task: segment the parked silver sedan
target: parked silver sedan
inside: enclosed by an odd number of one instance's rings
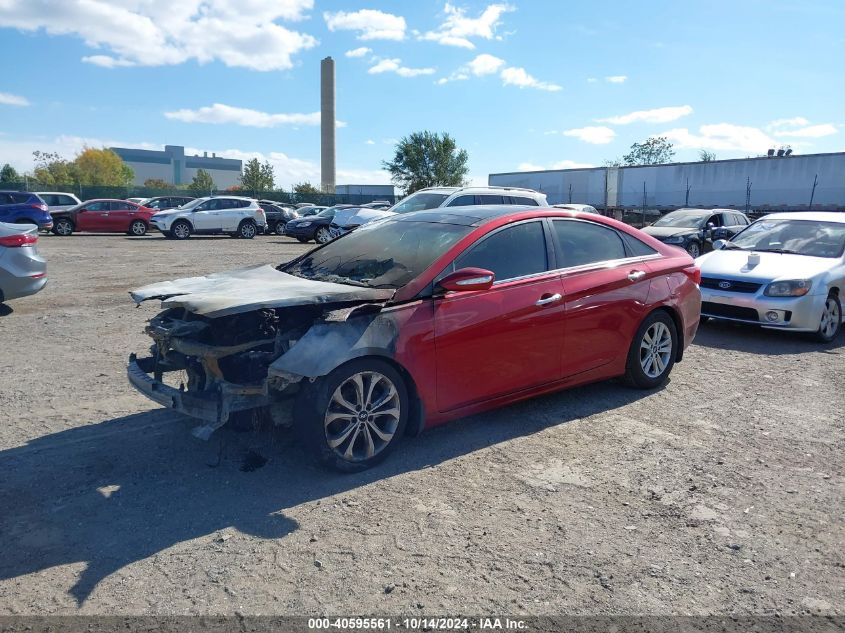
[[[821,342],[831,342],[841,331],[843,315],[841,302],[845,287],[845,213],[822,212],[775,213],[756,221],[730,240],[717,240],[713,245],[715,250],[697,259],[696,263],[701,268],[702,317],[729,320],[771,328],[814,333]]]
[[[47,282],[46,271],[46,262],[39,253],[37,245],[39,231],[35,225],[0,223],[0,302],[34,294],[41,290]]]

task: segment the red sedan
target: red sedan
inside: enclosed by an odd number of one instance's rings
[[[154,357],[130,359],[129,381],[152,400],[206,421],[195,433],[203,438],[227,421],[231,412],[262,408],[279,424],[292,418],[278,414],[285,406],[293,407],[293,423],[308,448],[321,461],[342,470],[361,470],[384,458],[402,436],[460,417],[563,388],[618,377],[631,386],[650,390],[663,384],[696,333],[700,312],[699,271],[689,255],[611,218],[562,210],[496,206],[447,209],[409,213],[367,225],[279,267],[266,266],[150,285],[130,293],[137,302],[158,298],[168,310],[153,318],[147,331],[155,340]],[[188,372],[188,388],[169,386],[164,376],[169,372]]]
[[[53,222],[52,233],[61,236],[68,236],[77,231],[108,233],[126,233],[133,236],[144,236],[149,229],[151,216],[158,210],[148,208],[129,201],[116,199],[92,199],[66,210],[52,212]]]

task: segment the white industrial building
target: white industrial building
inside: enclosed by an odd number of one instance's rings
[[[166,145],[163,151],[114,147],[110,148],[129,166],[133,169],[134,175],[133,185],[141,186],[149,179],[160,179],[174,185],[183,185],[190,184],[199,169],[203,169],[210,174],[216,189],[223,189],[240,184],[243,162],[239,159],[218,158],[213,152],[210,157],[206,152],[202,155],[185,155],[184,147],[180,146]]]

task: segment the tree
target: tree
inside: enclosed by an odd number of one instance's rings
[[[144,181],[143,185],[144,187],[158,189],[171,191],[176,189],[175,185],[166,181],[162,179],[155,179],[151,178]]]
[[[642,143],[635,142],[631,147],[629,153],[623,156],[622,161],[625,166],[643,165],[653,165],[666,163],[670,162],[675,153],[672,143],[665,137],[651,137]]]
[[[309,182],[305,181],[305,182],[298,183],[293,186],[293,192],[300,195],[307,194],[317,194],[321,193],[320,190],[313,185]]]
[[[77,183],[78,181],[74,164],[61,157],[58,153],[52,152],[44,152],[37,150],[33,152],[33,159],[35,164],[34,175],[35,179],[42,185],[72,185]]]
[[[391,173],[392,181],[407,194],[425,187],[436,186],[460,186],[465,183],[468,172],[468,155],[466,150],[459,150],[454,139],[447,133],[441,134],[425,131],[413,133],[397,142],[393,159],[382,163],[385,169]]]
[[[206,170],[198,169],[192,181],[188,186],[189,190],[198,195],[209,195],[213,190],[215,186],[212,177]]]
[[[5,163],[0,171],[0,182],[7,183],[11,183],[20,181],[20,176],[18,173],[10,164]]]
[[[268,162],[260,163],[257,158],[253,158],[246,163],[240,179],[244,189],[251,191],[255,194],[256,192],[267,191],[274,189],[274,174],[272,165]]]
[[[92,147],[85,147],[73,161],[73,169],[75,173],[77,182],[81,185],[108,187],[124,187],[132,183],[135,174],[132,170],[119,156],[109,149],[96,149]]]
[[[699,160],[702,162],[711,162],[716,160],[716,155],[714,152],[710,152],[704,149],[699,151]]]

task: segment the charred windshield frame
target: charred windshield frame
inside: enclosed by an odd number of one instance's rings
[[[406,285],[427,269],[450,248],[473,230],[471,226],[428,221],[402,220],[396,218],[365,225],[312,251],[278,268],[283,272],[306,279],[361,286],[398,289]]]

